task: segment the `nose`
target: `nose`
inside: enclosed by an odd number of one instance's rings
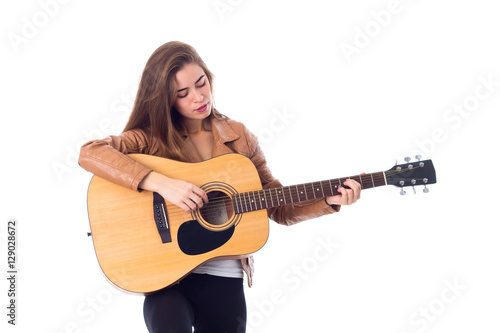
[[[195,102],[199,102],[203,101],[203,97],[204,98],[202,94],[200,94],[202,93],[196,90],[198,89],[193,89],[193,94]]]

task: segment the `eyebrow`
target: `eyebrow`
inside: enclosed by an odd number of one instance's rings
[[[204,75],[200,76],[200,77],[195,83],[195,85],[204,77],[206,76]],[[189,88],[183,88],[176,91],[179,92],[180,92]]]

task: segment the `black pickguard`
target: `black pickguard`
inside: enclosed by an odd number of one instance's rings
[[[199,255],[216,249],[225,244],[233,235],[235,227],[234,225],[227,229],[222,231],[212,231],[207,229],[202,226],[195,220],[192,220],[185,222],[179,227],[177,240],[181,251],[188,255]]]

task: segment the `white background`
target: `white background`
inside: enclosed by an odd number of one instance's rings
[[[6,274],[7,219],[18,219],[18,269],[17,326],[7,325],[7,280],[0,282],[1,327],[9,332],[146,332],[142,314],[142,298],[113,291],[101,274],[87,233],[86,191],[91,175],[75,165],[80,145],[90,139],[120,133],[126,121],[144,65],[152,52],[166,41],[178,40],[193,44],[216,77],[215,90],[216,107],[223,113],[246,124],[260,139],[273,174],[286,185],[389,169],[396,161],[420,151],[425,158],[433,158],[439,182],[423,195],[421,186],[401,197],[397,188],[387,187],[363,191],[361,200],[337,214],[286,228],[272,223],[268,244],[256,254],[255,286],[246,290],[249,320],[247,332],[491,332],[499,330],[500,286],[497,202],[500,86],[499,12],[489,0],[459,1],[402,0],[318,1],[211,0],[201,1],[38,1],[1,2],[1,137],[2,141],[1,260]],[[339,244],[332,254],[317,248],[324,242]],[[455,105],[465,110],[461,115],[453,111]]]

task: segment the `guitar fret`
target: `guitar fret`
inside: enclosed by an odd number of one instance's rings
[[[327,192],[326,195],[327,196],[335,195],[336,194],[331,183],[331,180],[326,181],[328,182],[326,189]]]
[[[250,192],[247,192],[247,194],[245,198],[245,201],[248,207],[249,208],[247,208],[250,213],[252,210],[252,199],[250,199]]]
[[[243,213],[244,212],[248,211],[246,209],[245,199],[244,197],[245,193],[241,193],[240,196],[240,200]]]
[[[243,206],[241,200],[241,194],[238,194],[237,196],[240,202],[239,206],[240,208],[240,213],[243,212]]]
[[[247,213],[249,211],[247,203],[247,200],[244,196],[245,205]],[[245,194],[249,195],[248,192]]]
[[[369,174],[368,176],[367,174],[367,179],[368,177],[367,181],[365,177],[365,182],[368,183],[369,186],[370,182],[371,180],[371,184],[369,188],[373,188],[373,187],[377,186],[374,181],[375,179],[374,180],[374,176],[373,174]]]
[[[253,191],[253,194],[255,206],[255,210],[258,210],[257,206],[257,202],[255,196],[255,191]]]
[[[385,185],[387,184],[384,171],[378,173],[364,174],[343,178],[332,179],[289,186],[264,190],[246,192],[235,195],[232,200],[234,209],[237,214],[266,208],[267,209],[300,202],[327,197],[333,195],[337,195],[340,193],[339,188],[343,187],[343,183],[347,180],[352,179],[360,183],[362,189],[370,188]]]
[[[249,211],[248,210],[246,203],[246,200],[244,194],[244,192],[242,196],[241,195],[242,205],[242,210],[244,206],[245,211]]]
[[[365,187],[363,183],[363,181],[361,175],[356,176],[360,179],[359,180],[355,180],[361,185],[361,189],[363,189]]]
[[[263,199],[260,197],[260,193],[261,191],[256,192],[258,193],[259,201],[261,209],[263,209],[262,202]]]
[[[252,205],[254,204],[255,200],[252,200],[251,195],[253,192],[249,192],[249,201],[250,209],[253,211]]]
[[[317,186],[314,192],[315,199],[319,198],[315,195],[318,193],[319,193],[320,184],[319,182],[318,188]],[[317,181],[316,183],[318,183]]]
[[[360,180],[357,182],[359,182],[361,186],[361,190],[362,189],[368,188],[366,187],[369,186],[369,184],[365,184],[364,179],[363,181],[363,177],[364,176],[360,175],[358,176]]]
[[[238,197],[240,196],[239,193],[235,195],[233,201],[236,206],[234,210],[235,210],[236,214],[239,214],[241,211],[240,205],[238,203]]]
[[[236,195],[232,197],[231,200],[232,204],[235,214],[238,214],[239,212],[239,211],[236,201],[236,196],[238,195]]]
[[[332,182],[335,182],[335,179],[331,179],[333,180],[330,180],[330,186],[332,187],[332,191],[333,195],[335,195],[339,194],[338,189],[338,185],[333,185]]]
[[[293,198],[291,191],[291,188],[289,187],[287,187],[289,191],[291,200],[291,203],[294,203]]]
[[[242,198],[243,194],[241,192],[239,195],[238,193],[238,198],[240,202],[239,204],[241,208],[241,210],[239,211],[244,212],[244,204],[242,200]]]
[[[235,201],[238,213],[242,213],[243,211],[242,207],[241,206],[241,202],[239,202],[240,198],[240,194],[239,193],[234,196]]]
[[[246,211],[244,207],[246,207],[245,198],[244,199],[244,194],[242,195],[240,195],[240,199],[241,203],[242,211]]]

